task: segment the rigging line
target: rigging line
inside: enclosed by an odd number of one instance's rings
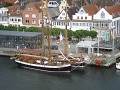
[[[67,56],[66,58],[65,56],[60,49],[59,47],[60,54],[61,53],[64,58],[65,61],[65,59],[68,60]]]

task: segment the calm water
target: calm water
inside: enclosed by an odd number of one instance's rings
[[[0,57],[0,90],[120,90],[120,71],[116,71],[115,65],[109,68],[105,69],[107,68],[86,67],[85,71],[75,72],[73,72],[68,75],[55,75],[47,74],[37,71],[29,70],[21,68],[18,68],[15,62],[9,59],[9,57]]]

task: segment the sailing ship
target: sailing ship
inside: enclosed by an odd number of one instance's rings
[[[48,37],[47,35],[48,39],[47,37],[48,41],[48,57],[47,57],[43,54],[44,52],[40,54],[42,55],[37,55],[34,53],[32,53],[32,54],[28,52],[24,53],[23,52],[17,53],[13,56],[10,58],[12,59],[16,60],[15,61],[18,65],[18,66],[30,69],[39,70],[44,72],[59,73],[67,73],[71,72],[71,65],[72,64],[68,63],[67,62],[57,58],[58,59],[53,59],[52,54],[51,56],[50,43],[50,32],[49,28],[47,28],[48,30],[47,29],[48,33]],[[44,28],[43,22],[42,25],[42,52],[44,49],[44,31],[43,26]],[[48,11],[47,3],[48,1],[46,0],[46,6],[47,10],[45,11],[47,11],[46,14],[48,20],[48,16],[47,12],[48,13],[47,9]],[[43,21],[43,3],[42,5],[42,23]]]

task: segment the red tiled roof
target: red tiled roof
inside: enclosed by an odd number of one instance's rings
[[[112,15],[113,14],[115,14],[120,13],[120,4],[118,5],[110,6],[105,8],[108,13]]]
[[[90,4],[92,5],[87,5],[83,6],[83,7],[87,14],[88,13],[89,15],[93,15],[96,14],[99,10],[99,9],[96,5]]]
[[[39,8],[42,7],[42,2],[35,2],[37,3],[30,2],[32,3],[28,3],[27,6],[27,7],[31,6],[34,7],[40,12],[43,10]]]
[[[16,2],[16,0],[4,0],[5,2],[12,3]]]
[[[7,7],[10,14],[11,15],[17,16],[17,14],[18,16],[17,11],[20,11],[20,6],[18,5],[15,5]]]

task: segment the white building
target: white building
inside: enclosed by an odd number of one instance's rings
[[[0,24],[7,26],[8,26],[8,9],[4,7],[3,7],[1,8],[0,9]]]
[[[77,13],[74,13],[76,14],[72,16],[71,26],[72,25],[71,27],[73,27],[70,29],[75,31],[76,30],[82,30],[80,29],[86,30],[90,30],[91,28],[91,24],[92,18],[95,13],[97,13],[98,9],[95,5],[84,5],[86,6],[82,6]]]
[[[52,28],[58,28],[65,29],[66,27],[65,28],[66,24],[66,13],[65,9],[63,10],[62,11],[58,17],[57,19],[52,21]],[[71,24],[69,14],[67,12],[67,20],[68,24],[67,25],[67,29],[71,29],[70,25],[71,27]]]
[[[18,16],[9,16],[9,25],[15,26],[19,26],[17,27],[22,26],[23,26],[22,21],[22,17]]]
[[[109,34],[112,35],[114,29],[114,31],[115,35],[119,35],[120,33],[120,11],[119,7],[120,9],[120,4],[116,5],[103,8],[100,9],[93,17],[93,21],[91,29],[92,29],[98,32],[99,33],[99,37],[104,38],[106,37],[106,32],[107,32],[111,33]]]

